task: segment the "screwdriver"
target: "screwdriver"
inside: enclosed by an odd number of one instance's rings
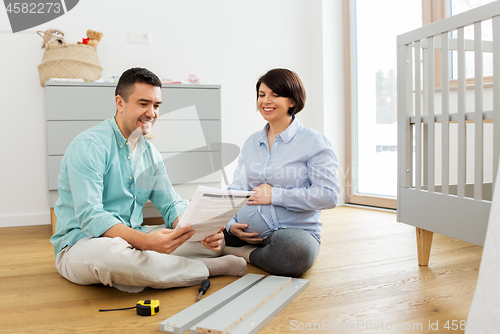
[[[207,279],[206,279],[202,281],[201,286],[199,290],[199,294],[197,300],[198,301],[200,300],[202,295],[204,295],[210,286],[210,281]]]

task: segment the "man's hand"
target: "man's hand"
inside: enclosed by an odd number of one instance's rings
[[[259,186],[252,189],[255,193],[251,196],[247,202],[248,205],[267,205],[271,204],[272,198],[272,186],[268,184],[260,184]]]
[[[237,236],[238,238],[251,244],[259,244],[263,242],[263,239],[258,237],[259,233],[256,232],[252,233],[248,233],[244,231],[245,228],[249,228],[247,224],[243,224],[235,223],[230,226],[229,232]]]
[[[173,230],[167,229],[163,229],[146,235],[146,240],[145,247],[141,250],[150,250],[155,251],[161,253],[170,254],[172,253],[194,235],[195,232],[190,225],[185,227]]]
[[[102,236],[112,238],[119,237],[125,240],[135,248],[145,251],[150,250],[162,253],[170,254],[195,234],[191,226],[188,226],[174,230],[164,229],[152,233],[146,234],[122,224],[116,224],[106,231]]]
[[[224,237],[223,231],[225,227],[223,227],[220,231],[213,235],[207,237],[203,240],[201,242],[204,246],[214,252],[219,252],[223,241]]]

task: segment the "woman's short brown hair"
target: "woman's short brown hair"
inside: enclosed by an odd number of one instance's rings
[[[302,81],[296,73],[287,69],[276,68],[269,71],[259,79],[256,85],[257,97],[258,100],[260,85],[263,83],[270,88],[273,92],[282,97],[291,98],[294,102],[294,107],[289,108],[288,112],[290,115],[294,115],[301,111],[304,107],[306,98],[305,90]]]

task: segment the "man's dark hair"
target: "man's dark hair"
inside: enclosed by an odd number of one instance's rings
[[[259,79],[256,85],[257,97],[258,100],[260,85],[263,83],[271,89],[276,94],[282,97],[291,98],[294,102],[294,106],[289,108],[288,112],[290,115],[294,115],[301,111],[304,107],[306,98],[305,90],[302,81],[296,73],[287,69],[276,68],[269,71]]]
[[[135,83],[144,83],[159,87],[161,88],[162,85],[160,79],[152,72],[147,69],[138,67],[136,68],[132,68],[127,70],[121,75],[115,90],[115,96],[119,95],[127,102],[129,96],[133,93],[132,88]]]

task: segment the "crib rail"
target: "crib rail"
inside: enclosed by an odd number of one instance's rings
[[[484,123],[493,123],[493,110],[490,111],[484,111],[480,117]],[[476,112],[465,112],[465,121],[470,123],[475,122],[476,116]],[[460,115],[457,113],[448,114],[448,122],[458,123]],[[444,119],[444,114],[434,114],[434,123],[442,123]],[[429,115],[420,115],[420,123],[429,123]],[[410,116],[409,121],[410,119],[410,124],[416,124],[417,121],[416,116]]]
[[[500,155],[500,80],[494,78],[500,78],[500,1],[498,1],[428,25],[397,37],[398,71],[398,221],[404,220],[400,217],[402,206],[413,212],[419,208],[412,208],[411,201],[417,200],[434,205],[433,211],[439,210],[438,205],[451,207],[451,197],[461,199],[464,205],[472,201],[475,212],[471,218],[479,214],[484,216],[483,211],[490,206],[491,196],[485,195],[487,189],[493,189]],[[484,123],[492,123],[493,133],[493,181],[485,187],[483,159]],[[485,110],[483,101],[485,94],[483,68],[483,56],[486,52],[492,54],[493,62],[493,82],[491,96],[492,110]],[[474,123],[474,164],[473,185],[466,184],[467,150],[467,123]],[[473,111],[467,110],[467,69],[466,52],[474,52],[474,81],[473,92],[469,91],[469,96],[473,94]],[[450,74],[450,60],[449,55],[451,50],[456,50],[457,88],[453,92],[453,103],[451,103]],[[483,40],[483,22],[492,19],[492,40]],[[450,167],[450,143],[457,146],[457,158]],[[441,71],[437,75],[441,77],[441,87],[435,87],[436,61],[440,62]],[[474,27],[474,39],[465,39],[465,29],[468,25]],[[436,157],[441,163],[440,183],[436,183]],[[450,168],[456,168],[456,184],[450,184]],[[457,128],[457,134],[453,136],[449,135],[452,122]],[[434,195],[446,196],[450,199],[438,200]],[[424,199],[419,193],[435,194]],[[439,138],[435,137],[439,123],[441,134]],[[456,32],[456,38],[450,38],[450,32]],[[440,57],[436,57],[435,50],[441,50]],[[452,111],[451,104],[456,104]],[[439,94],[440,101],[435,97]]]
[[[496,1],[496,2],[491,3],[445,19],[433,23],[403,34],[397,36],[397,47],[410,44],[416,41],[423,40],[429,37],[440,35],[441,33],[454,30],[460,27],[468,26],[478,22],[484,21],[497,16],[500,11],[500,2]]]
[[[448,50],[458,50],[458,39],[454,38],[448,38]],[[482,48],[483,52],[493,52],[493,43],[490,41],[482,41]],[[475,41],[473,40],[465,39],[465,51],[475,51]],[[441,37],[434,37],[434,50],[442,49]],[[421,49],[427,49],[427,40],[421,40]]]

